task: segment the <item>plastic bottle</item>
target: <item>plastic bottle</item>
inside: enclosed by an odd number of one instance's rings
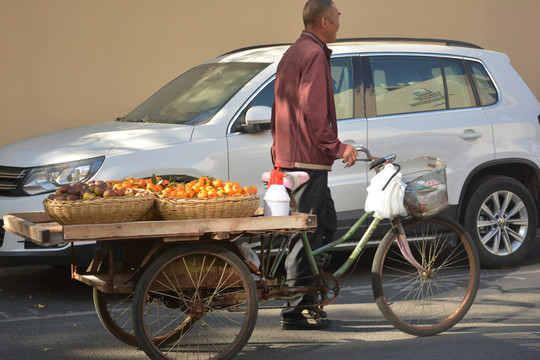
[[[275,164],[276,168],[271,173],[267,191],[264,197],[264,216],[289,216],[289,208],[290,198],[283,183],[283,177],[287,176],[279,170],[279,164]]]

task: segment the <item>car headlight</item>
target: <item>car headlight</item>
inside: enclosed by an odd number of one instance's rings
[[[22,190],[29,195],[35,195],[53,191],[62,185],[77,182],[83,182],[92,178],[100,168],[104,160],[104,157],[100,157],[78,161],[49,165],[31,169],[23,182]]]

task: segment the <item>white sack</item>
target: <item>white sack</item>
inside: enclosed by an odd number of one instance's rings
[[[396,171],[395,167],[391,164],[387,164],[378,174],[374,176],[369,187],[364,209],[367,211],[372,211],[374,217],[381,219],[386,218],[391,219],[398,215],[407,215],[407,212],[404,206],[404,193],[406,185],[401,181],[401,172],[399,173],[392,179],[383,192],[382,189],[388,180]]]

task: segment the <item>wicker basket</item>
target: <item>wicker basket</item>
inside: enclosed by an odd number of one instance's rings
[[[448,202],[446,179],[446,164],[440,159],[429,157],[417,157],[401,163],[402,180],[406,183],[404,201],[407,208],[411,214],[417,217],[428,217],[436,215],[446,209]]]
[[[194,198],[190,199],[184,198],[160,197],[156,198],[156,207],[159,214],[163,219],[168,220],[202,219],[207,218],[227,218],[248,217],[252,216],[259,206],[260,202],[260,196],[253,194],[248,195],[228,196],[208,198]]]
[[[84,224],[94,224],[111,223],[128,222],[141,220],[146,213],[153,207],[154,201],[154,196],[150,195],[144,196],[127,196],[108,198],[85,199],[70,201],[58,201],[49,199],[45,199],[43,203],[45,211],[52,219],[63,225]]]

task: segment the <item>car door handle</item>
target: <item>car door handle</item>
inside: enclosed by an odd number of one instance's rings
[[[473,140],[482,137],[482,133],[474,131],[475,130],[467,129],[469,130],[465,130],[460,136],[461,139],[466,140]]]

